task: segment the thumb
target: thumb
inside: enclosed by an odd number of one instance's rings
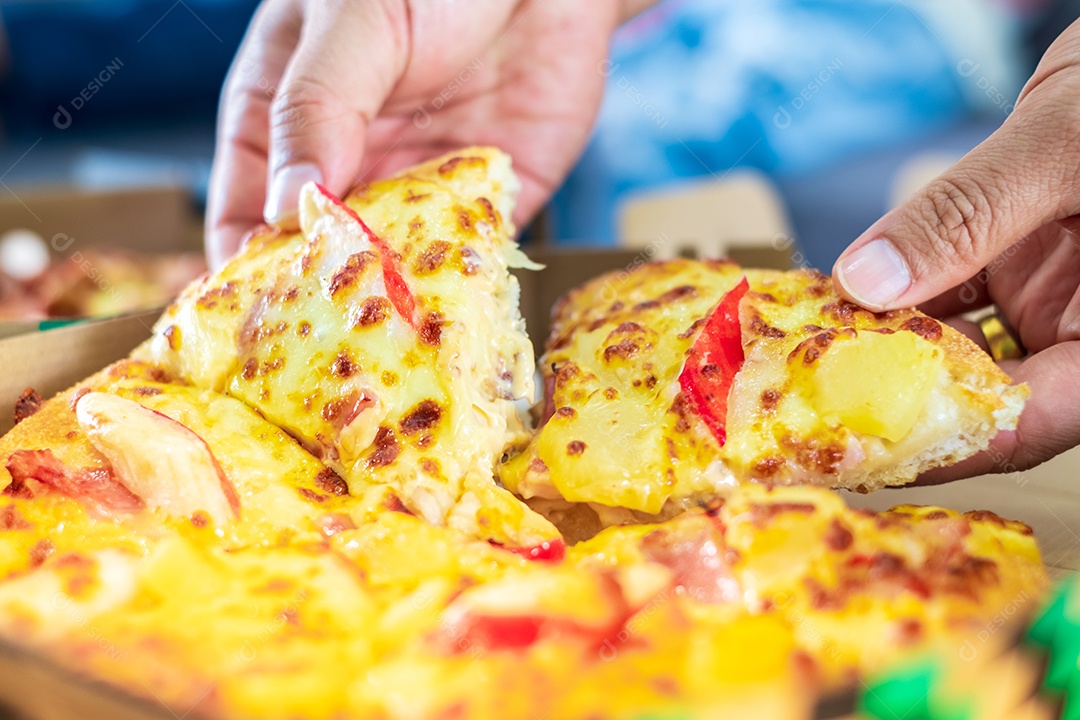
[[[287,226],[295,224],[299,188],[308,180],[322,183],[339,195],[355,184],[363,155],[367,127],[378,113],[407,64],[409,50],[408,21],[402,0],[378,0],[364,3],[310,3],[299,44],[288,65],[270,109],[270,135],[266,202],[263,213],[267,222]]]
[[[873,225],[840,256],[833,269],[838,291],[854,302],[874,310],[913,306],[924,302],[979,274],[994,258],[1043,225],[1078,213],[1075,169],[1080,153],[1075,139],[1076,113],[1058,100],[1076,96],[1076,87],[1064,95],[1051,83],[1032,92],[999,130],[947,172]]]

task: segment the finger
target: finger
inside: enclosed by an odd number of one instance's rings
[[[271,100],[300,34],[301,17],[298,5],[291,0],[272,0],[259,7],[224,84],[218,122],[217,143],[208,194],[206,222],[206,249],[211,268],[218,268],[236,251],[243,235],[262,220],[262,209],[265,198],[266,158],[268,147],[268,117]]]
[[[989,346],[983,331],[978,323],[967,320],[962,317],[951,317],[944,320],[944,322],[965,336],[981,348],[980,349],[989,354]]]
[[[936,318],[943,318],[961,315],[984,308],[990,305],[992,301],[987,286],[988,275],[984,271],[969,280],[929,300],[918,307],[921,312]]]
[[[1032,91],[997,132],[905,204],[886,215],[851,245],[839,258],[833,271],[838,290],[850,299],[876,311],[920,304],[976,275],[992,259],[1041,226],[1080,211],[1075,168],[1080,158],[1080,146],[1075,141],[1078,115],[1065,100],[1080,93],[1080,75],[1074,73],[1051,77]]]
[[[406,66],[409,55],[408,17],[401,0],[379,0],[360,4],[314,3],[305,21],[298,46],[286,70],[279,90],[270,107],[269,185],[263,214],[268,222],[289,226],[294,221],[299,189],[307,181],[323,182],[335,193],[343,193],[353,184],[361,163],[367,126],[379,111]]]
[[[1080,395],[1080,376],[1074,371],[1080,362],[1080,341],[1056,345],[1033,356],[1015,366],[1011,371],[1015,381],[1028,383],[1031,392],[1016,430],[999,433],[987,450],[952,467],[938,469],[920,476],[919,484],[933,484],[982,474],[1019,472],[1033,467],[1080,443],[1080,404],[1075,401]]]

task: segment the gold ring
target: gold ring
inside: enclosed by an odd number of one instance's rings
[[[977,321],[986,341],[992,358],[996,361],[1019,359],[1026,355],[1026,351],[1021,343],[1005,320],[994,311]]]

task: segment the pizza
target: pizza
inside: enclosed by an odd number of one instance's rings
[[[518,186],[506,155],[479,149],[413,169],[394,180],[374,184],[343,202],[315,184],[304,187],[300,204],[301,233],[258,232],[249,239],[243,251],[216,274],[190,286],[158,322],[154,336],[134,357],[167,369],[174,379],[238,399],[290,434],[357,491],[366,484],[393,485],[405,506],[428,520],[489,533],[490,539],[522,547],[538,546],[558,536],[553,527],[490,480],[505,446],[526,434],[514,400],[532,394],[533,356],[518,308],[518,283],[507,269],[531,265],[514,243],[509,211]],[[497,522],[488,516],[498,513],[507,520]]]
[[[259,228],[221,272],[194,282],[164,314],[150,339],[131,355],[46,401],[29,389],[16,405],[16,425],[0,442],[0,638],[44,654],[71,670],[163,705],[178,715],[231,718],[580,718],[713,717],[810,718],[821,697],[923,652],[952,656],[1006,608],[1043,595],[1046,577],[1030,527],[987,513],[904,506],[880,514],[848,508],[832,490],[810,484],[733,482],[681,510],[608,522],[564,523],[555,506],[591,508],[564,496],[525,498],[528,483],[513,483],[501,458],[542,441],[564,404],[534,436],[514,405],[532,393],[532,357],[509,268],[529,264],[512,243],[510,216],[516,184],[507,157],[495,150],[470,147],[339,198],[312,184],[303,190],[299,233]],[[690,408],[716,445],[717,419],[726,420],[729,444],[740,438],[734,403],[726,413]],[[622,451],[618,464],[594,469],[635,483],[639,456]],[[648,418],[650,404],[622,394],[614,419]],[[686,367],[706,378],[710,355],[688,336]],[[666,378],[658,360],[649,369],[628,351],[622,388],[632,387],[640,369]],[[745,272],[752,283],[809,284],[811,276]],[[975,366],[962,382],[1004,388],[1000,376]],[[955,366],[951,347],[928,341],[941,369]],[[856,329],[906,323],[911,317],[869,318]],[[551,463],[547,477],[579,483],[570,468]],[[714,339],[731,332],[708,319],[696,328]],[[746,310],[721,298],[719,313]],[[755,347],[738,372],[752,372]],[[786,328],[778,314],[762,322]],[[588,418],[583,394],[575,411]]]
[[[812,270],[789,271],[745,270],[730,262],[679,259],[648,263],[597,278],[567,295],[556,307],[547,350],[540,363],[545,389],[540,430],[523,450],[498,470],[502,483],[523,497],[586,504],[611,523],[640,514],[674,513],[744,482],[827,485],[862,491],[910,482],[924,470],[954,463],[986,447],[997,432],[1015,427],[1028,390],[1014,385],[974,343],[953,329],[911,309],[876,314],[837,297],[830,278]]]
[[[0,268],[0,321],[33,320],[52,318],[100,317],[161,307],[171,302],[181,290],[206,270],[205,258],[195,253],[171,253],[153,254],[113,248],[72,252],[67,258],[53,260],[38,272],[26,276],[26,268]],[[38,247],[17,249],[28,255],[47,254],[45,243],[39,237],[31,236],[25,240]]]

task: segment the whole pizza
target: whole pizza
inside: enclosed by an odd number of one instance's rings
[[[744,270],[728,262],[682,260],[648,264],[594,280],[560,301],[540,369],[542,398],[531,416],[518,408],[534,394],[534,360],[510,269],[533,266],[512,241],[511,211],[518,185],[506,154],[470,147],[338,198],[315,184],[302,189],[299,233],[259,227],[225,268],[188,286],[136,352],[48,401],[28,389],[16,408],[17,426],[0,441],[0,637],[43,653],[79,673],[194,716],[212,718],[796,718],[823,717],[818,701],[900,661],[928,653],[951,657],[1018,597],[1040,598],[1047,580],[1030,527],[988,513],[905,506],[881,513],[850,509],[834,490],[901,484],[984,449],[999,430],[1014,428],[1027,394],[962,335],[913,310],[878,315],[841,300],[819,273]],[[1010,717],[1010,707],[997,702],[978,717]]]

